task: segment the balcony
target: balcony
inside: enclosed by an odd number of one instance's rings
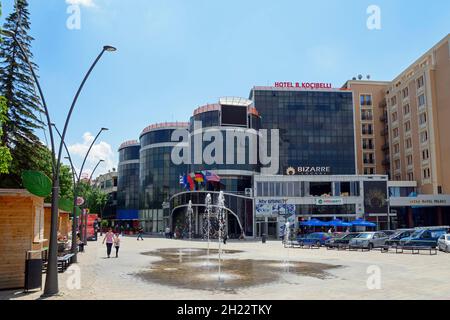
[[[387,130],[386,128],[381,131],[381,136],[384,137],[388,136],[389,130],[388,132],[388,128]]]
[[[383,114],[385,115],[380,116],[380,121],[382,122],[386,122],[387,120],[387,115]]]
[[[387,143],[383,145],[382,148],[383,151],[386,151],[390,149],[390,145]]]

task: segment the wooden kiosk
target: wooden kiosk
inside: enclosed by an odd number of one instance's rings
[[[0,189],[0,235],[1,239],[0,244],[0,290],[7,289],[23,288],[25,281],[25,262],[27,252],[34,251],[38,252],[42,251],[43,245],[45,240],[44,235],[44,202],[43,198],[35,196],[25,190],[20,190]]]

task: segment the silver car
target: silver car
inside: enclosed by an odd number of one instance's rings
[[[389,238],[385,233],[381,232],[365,232],[360,234],[356,237],[351,240],[349,245],[351,246],[349,247],[360,248],[365,248],[370,250],[384,246],[386,242]]]
[[[441,251],[448,253],[450,253],[450,234],[446,234],[441,236],[438,241],[438,249]]]

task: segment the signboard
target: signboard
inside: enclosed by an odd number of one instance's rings
[[[387,181],[364,181],[364,198],[365,214],[382,214],[388,212],[387,189]]]
[[[256,216],[267,216],[282,215],[280,216],[289,215],[295,215],[296,210],[295,205],[288,204],[283,200],[272,199],[268,200],[262,199],[258,199],[255,206]]]
[[[423,207],[446,206],[450,206],[450,196],[442,195],[441,196],[437,195],[420,195],[417,197],[394,197],[390,199],[390,205],[396,207],[406,206],[415,207]]]
[[[313,89],[331,89],[333,88],[331,83],[311,82],[301,82],[303,83],[297,82],[275,82],[274,87],[279,88],[292,88]]]
[[[344,200],[341,198],[321,198],[315,200],[315,204],[318,206],[329,206],[344,205]]]
[[[330,175],[331,173],[331,167],[327,167],[307,166],[300,166],[298,167],[289,167],[286,171],[286,175]]]
[[[94,222],[96,222],[98,218],[98,215],[96,214],[88,214],[87,217],[87,239],[93,240],[95,241],[97,240],[95,231],[94,226]]]

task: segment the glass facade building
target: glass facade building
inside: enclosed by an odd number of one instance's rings
[[[138,209],[139,211],[139,172],[140,144],[136,140],[132,141],[128,141],[122,144],[119,149],[118,183],[117,206],[117,220],[135,220],[139,218]]]
[[[258,131],[261,125],[261,119],[257,111],[253,106],[252,101],[246,99],[231,97],[220,99],[219,103],[201,107],[194,111],[194,115],[191,117],[189,129],[191,137],[190,143],[191,153],[191,164],[189,167],[189,172],[193,172],[207,170],[212,171],[221,176],[222,190],[232,192],[244,192],[246,188],[251,188],[252,184],[252,176],[260,171],[258,161],[254,162],[250,161],[251,158],[258,160]],[[200,139],[202,145],[201,150],[208,150],[208,146],[215,142],[215,138],[209,139],[204,139],[204,136],[214,129],[216,133],[220,135],[223,140],[220,144],[222,155],[218,156],[217,150],[211,154],[215,157],[216,162],[209,164],[204,158],[200,163],[196,163],[195,158],[196,138]],[[233,153],[233,163],[228,162],[229,155],[227,154],[231,149]],[[202,131],[197,133],[198,127],[194,126],[201,124]],[[243,159],[244,164],[239,158]],[[239,136],[240,133],[245,135]]]
[[[179,181],[179,177],[187,172],[187,165],[174,165],[171,158],[172,150],[176,143],[171,141],[172,134],[175,130],[188,128],[188,123],[163,123],[149,126],[142,133],[140,137],[140,162],[139,185],[140,193],[139,218],[144,223],[144,227],[147,232],[163,232],[167,223],[167,213],[164,213],[163,204],[168,202],[171,195],[181,191]]]
[[[279,129],[280,141],[280,165],[279,174],[286,175],[288,168],[323,168],[327,168],[326,175],[356,174],[355,139],[353,104],[353,95],[351,91],[328,90],[308,90],[291,88],[289,89],[269,87],[255,87],[251,92],[250,96],[261,117],[261,128],[266,129]]]

